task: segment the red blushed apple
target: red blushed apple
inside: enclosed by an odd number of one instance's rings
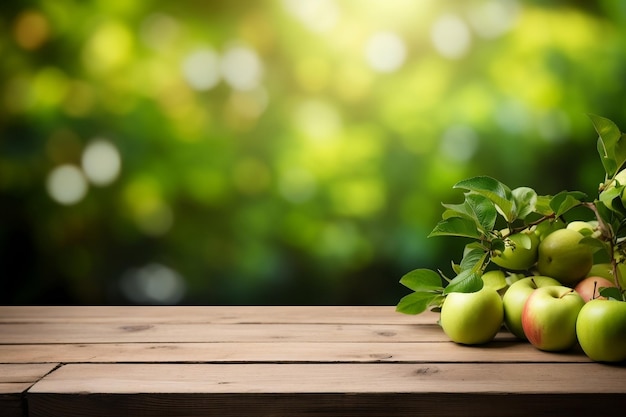
[[[522,314],[522,325],[525,335],[530,343],[539,349],[547,351],[561,351],[566,350],[574,346],[576,342],[576,322],[578,314],[585,303],[580,295],[571,288],[563,286],[548,286],[535,289],[526,301]]]
[[[596,276],[592,276],[584,279],[577,284],[574,288],[576,292],[580,294],[584,301],[587,302],[593,299],[605,299],[605,297],[600,296],[599,293],[600,288],[613,287],[617,286],[613,282],[605,278]]]

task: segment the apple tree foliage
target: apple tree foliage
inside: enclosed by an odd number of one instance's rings
[[[564,216],[575,208],[583,207],[592,211],[598,223],[593,233],[586,235],[582,242],[590,245],[611,264],[617,288],[602,288],[600,294],[610,298],[626,301],[618,266],[619,263],[626,263],[626,184],[621,184],[616,176],[626,165],[626,137],[612,120],[596,115],[588,115],[598,135],[597,148],[605,173],[604,179],[599,185],[597,198],[590,200],[585,193],[578,191],[562,191],[552,195],[538,195],[532,188],[526,187],[511,188],[496,179],[486,176],[479,176],[463,180],[452,187],[463,191],[464,199],[460,204],[443,203],[442,218],[427,237],[449,236],[468,240],[458,262],[452,262],[453,276],[448,276],[440,270],[416,269],[409,272],[400,279],[400,283],[413,291],[398,302],[397,311],[408,314],[418,314],[428,309],[439,310],[447,294],[454,292],[475,292],[483,287],[482,276],[492,259],[500,255],[507,246],[520,245],[530,248],[531,238],[522,233],[516,243],[508,238],[512,235],[546,222],[552,223],[558,220],[566,221]]]

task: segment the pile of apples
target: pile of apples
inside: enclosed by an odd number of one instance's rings
[[[482,276],[483,288],[475,293],[454,292],[447,295],[441,307],[440,324],[450,339],[458,343],[471,345],[487,343],[492,340],[504,324],[511,333],[541,350],[548,351],[563,351],[571,349],[578,343],[590,359],[603,362],[617,362],[626,360],[626,302],[606,298],[598,294],[602,288],[616,287],[611,264],[604,263],[594,264],[592,247],[580,241],[587,235],[592,235],[597,225],[593,222],[576,221],[566,224],[556,221],[522,231],[530,238],[531,246],[525,248],[520,245],[514,251],[508,246],[500,256],[491,259],[499,268],[485,272]],[[512,271],[533,270],[533,275],[523,276]],[[511,240],[515,242],[520,236],[510,235]]]
[[[585,193],[577,191],[562,191],[554,195],[539,195],[530,187],[511,188],[491,177],[479,176],[459,181],[452,188],[464,190],[463,203],[445,204],[442,218],[429,235],[459,238],[466,242],[460,262],[452,262],[453,276],[449,277],[440,270],[416,269],[404,275],[399,282],[413,291],[401,299],[396,310],[408,314],[418,314],[428,309],[441,312],[439,323],[452,341],[468,345],[483,344],[491,341],[504,325],[514,335],[545,351],[565,351],[579,345],[587,356],[596,362],[626,362],[626,225],[626,135],[610,120],[599,116],[589,115],[598,135],[596,145],[604,170],[604,179],[599,185],[597,198],[590,200]],[[582,218],[580,210],[590,215]]]

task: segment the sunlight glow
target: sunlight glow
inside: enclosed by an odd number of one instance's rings
[[[209,90],[217,85],[221,78],[219,68],[219,55],[212,49],[207,47],[198,50],[188,55],[184,60],[182,66],[183,75],[188,84],[194,89],[200,91],[204,91]]]
[[[55,168],[49,173],[46,184],[47,191],[51,198],[62,205],[72,205],[77,203],[83,199],[86,195],[88,190],[88,184],[81,170],[74,165],[64,164]]]
[[[374,70],[387,73],[396,71],[402,66],[406,58],[407,50],[405,43],[396,33],[390,32],[378,32],[371,36],[367,43],[365,52],[368,63]]]
[[[111,184],[119,176],[121,165],[121,158],[118,150],[110,141],[102,139],[96,139],[85,147],[82,156],[82,166],[86,176],[93,185],[105,186]]]
[[[120,286],[123,293],[127,298],[136,303],[141,304],[149,304],[164,305],[175,304],[181,301],[186,291],[185,281],[181,275],[173,269],[159,263],[151,263],[142,267],[130,269],[123,275],[120,281]]]
[[[221,67],[223,78],[234,90],[247,91],[257,88],[260,84],[263,72],[263,66],[256,52],[248,47],[240,46],[235,46],[227,49],[222,58]]]
[[[334,0],[318,0],[314,1],[292,0],[284,0],[284,5],[287,11],[297,18],[308,28],[312,31],[322,33],[327,32],[336,26],[340,18],[340,10]]]
[[[468,27],[464,20],[455,15],[447,14],[437,19],[431,30],[431,38],[434,46],[438,53],[444,57],[450,59],[459,59],[466,55],[469,51],[471,44],[471,35]]]
[[[294,114],[296,126],[309,138],[318,143],[324,143],[333,138],[342,128],[342,121],[339,114],[334,106],[325,101],[319,100],[310,100],[304,102],[297,107]]]
[[[520,6],[516,0],[490,0],[479,4],[469,11],[469,20],[474,30],[480,37],[488,39],[493,39],[509,31],[516,23],[519,13]]]
[[[465,162],[471,159],[477,150],[479,139],[477,134],[471,127],[464,125],[452,125],[445,130],[441,138],[440,148],[440,152],[449,159],[459,162]]]
[[[111,71],[119,69],[129,61],[133,56],[134,36],[125,24],[117,21],[110,21],[102,24],[96,29],[86,43],[83,51],[82,58],[84,66],[94,74],[103,75]]]

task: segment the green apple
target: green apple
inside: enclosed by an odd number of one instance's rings
[[[505,291],[508,285],[506,277],[504,271],[497,269],[483,273],[481,277],[483,281],[483,286],[490,287],[501,293]]]
[[[525,304],[528,298],[535,289],[547,286],[557,286],[561,284],[558,281],[550,277],[538,276],[532,277],[525,277],[511,284],[503,296],[504,322],[509,331],[521,339],[526,339],[522,326],[522,312]]]
[[[594,264],[588,273],[587,277],[593,276],[602,277],[614,282],[615,282],[612,265],[609,263],[597,263],[599,264]],[[622,263],[618,263],[618,269],[622,277],[626,276],[626,265]]]
[[[542,240],[554,231],[561,229],[566,228],[566,224],[562,221],[558,219],[554,220],[544,221],[540,223],[533,228],[534,233],[538,236],[540,241]]]
[[[597,299],[588,302],[580,310],[576,324],[577,337],[581,347],[587,356],[594,361],[605,362],[620,362],[626,360],[626,302],[614,300],[603,300]]]
[[[572,221],[567,224],[566,228],[572,230],[574,230],[580,233],[585,236],[589,236],[593,234],[594,230],[594,226],[592,223],[584,221]]]
[[[446,296],[441,309],[440,324],[445,334],[454,342],[468,345],[483,344],[492,340],[500,329],[503,321],[503,310],[502,299],[496,290],[485,285],[481,290],[471,293],[452,292]]]
[[[571,288],[559,285],[560,286],[547,286],[534,290],[525,303],[522,314],[522,326],[527,339],[534,346],[541,350],[550,351],[562,351],[572,348],[576,343],[576,321],[580,310],[585,304],[581,296]]]
[[[612,281],[602,277],[595,277],[586,277],[581,281],[574,287],[575,291],[579,293],[585,302],[595,299],[604,299],[606,298],[599,295],[599,290],[602,288],[612,287],[616,287],[615,283]]]
[[[548,235],[538,246],[538,253],[537,268],[540,275],[549,276],[556,279],[564,285],[573,286],[585,277],[593,265],[593,251],[590,245],[579,242],[583,239],[583,235],[577,231],[565,228],[557,230]]]
[[[526,230],[521,232],[512,234],[508,238],[510,242],[507,242],[505,249],[499,256],[495,256],[491,258],[492,262],[501,267],[508,270],[517,271],[528,270],[537,262],[537,250],[539,243],[539,237],[533,232]],[[503,234],[509,233],[505,229]]]

